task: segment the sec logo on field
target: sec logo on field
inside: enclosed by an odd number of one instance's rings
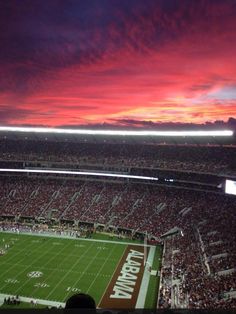
[[[27,274],[27,276],[31,278],[38,278],[42,276],[44,274],[42,272],[38,271],[33,271]]]

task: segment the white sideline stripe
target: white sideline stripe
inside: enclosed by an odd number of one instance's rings
[[[57,128],[35,127],[20,127],[0,126],[0,131],[16,132],[39,133],[46,133],[63,134],[98,135],[105,135],[109,136],[113,135],[118,136],[192,136],[232,136],[234,131],[228,130],[223,130],[205,131],[201,130],[195,131],[161,131],[139,130],[135,131],[129,130],[103,130],[81,129],[69,129]]]
[[[146,296],[147,294],[150,277],[150,272],[148,271],[148,267],[153,265],[153,263],[155,252],[156,247],[151,247],[149,251],[147,262],[145,267],[143,276],[142,281],[140,287],[139,293],[136,304],[135,308],[139,309],[143,309],[145,305]]]
[[[49,306],[52,306],[57,307],[62,306],[64,309],[65,303],[60,302],[56,301],[45,300],[36,298],[31,298],[27,297],[19,296],[20,301],[23,302],[29,303],[33,300],[37,302],[37,304]],[[2,301],[2,303],[4,302],[4,298],[12,297],[16,297],[16,295],[6,294],[4,294],[0,293],[0,304]]]
[[[62,235],[58,235],[47,233],[37,233],[23,232],[18,233],[24,235],[37,236],[44,237],[59,238],[75,240],[89,241],[106,243],[119,244],[127,245],[142,246],[143,248],[143,244],[139,243],[126,242],[116,241],[107,240],[91,239],[81,238],[77,238],[70,236]],[[6,231],[0,230],[0,232],[7,233],[16,234],[16,232],[10,231]],[[149,247],[154,247],[156,246],[150,245],[146,245]]]

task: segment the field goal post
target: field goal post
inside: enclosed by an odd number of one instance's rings
[[[148,273],[152,274],[152,265],[149,263],[148,258],[148,246],[149,248],[148,241],[148,235],[147,230],[144,235],[144,242],[143,246],[144,250],[144,257],[143,261],[144,263],[144,267],[145,271],[150,272]]]

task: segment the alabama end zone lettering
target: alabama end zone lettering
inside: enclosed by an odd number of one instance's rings
[[[114,287],[113,288],[113,294],[110,295],[110,298],[119,299],[131,299],[134,291],[134,287],[137,281],[138,275],[140,273],[140,269],[142,265],[143,259],[144,254],[143,253],[136,250],[130,250],[127,257],[125,262],[118,277]],[[140,260],[138,261],[134,261],[138,259]]]
[[[136,303],[139,292],[144,270],[144,254],[143,247],[139,246],[129,245],[126,249],[108,286],[99,304],[100,308],[125,309],[129,308],[130,309],[135,308]]]

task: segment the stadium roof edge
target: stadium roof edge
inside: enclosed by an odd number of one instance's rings
[[[202,130],[192,131],[168,131],[146,130],[106,130],[98,129],[100,130],[86,129],[53,128],[35,127],[20,127],[4,126],[0,126],[0,132],[28,133],[45,134],[50,134],[81,135],[91,135],[100,136],[98,135],[107,136],[120,136],[124,137],[125,136],[140,137],[144,136],[159,137],[216,137],[229,137],[234,135],[234,132],[231,130],[216,130],[206,131]]]

